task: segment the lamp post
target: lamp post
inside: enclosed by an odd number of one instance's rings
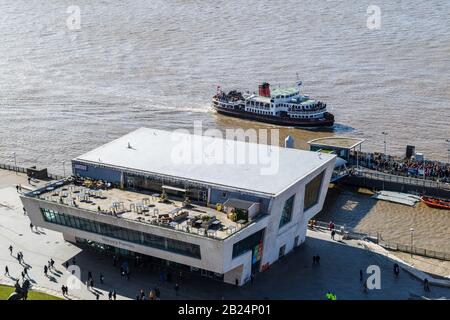
[[[17,153],[13,152],[14,162],[15,167],[14,170],[16,173],[17,176],[17,165],[16,154]]]
[[[411,242],[411,259],[413,256],[413,242],[414,228],[410,228]]]
[[[386,159],[387,153],[387,144],[386,137],[388,134],[388,132],[384,131],[382,133],[384,136],[384,154]]]
[[[447,158],[447,163],[450,163],[450,139],[446,139],[447,144],[448,142],[448,146],[447,153],[448,151]]]
[[[65,172],[65,160],[62,161],[63,171],[63,177],[64,179],[66,175]]]

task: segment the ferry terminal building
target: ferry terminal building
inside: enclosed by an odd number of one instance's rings
[[[261,175],[262,164],[246,163],[242,164],[198,163],[173,163],[173,150],[183,143],[190,147],[194,140],[205,146],[213,144],[224,144],[245,152],[268,147],[245,142],[185,134],[182,142],[173,140],[171,132],[145,128],[141,128],[72,160],[72,177],[51,183],[44,187],[22,195],[21,199],[33,225],[63,233],[65,241],[93,246],[118,255],[146,257],[170,266],[175,266],[229,283],[242,285],[249,280],[252,272],[261,271],[305,241],[308,221],[322,209],[336,159],[335,155],[271,146],[272,150],[277,152],[279,165],[275,175]]]

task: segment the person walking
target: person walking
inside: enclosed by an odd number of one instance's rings
[[[424,285],[424,291],[429,292],[430,292],[429,283],[428,279],[426,278],[425,278],[423,283]]]
[[[47,265],[44,265],[44,275],[47,276],[48,270],[48,269]]]
[[[112,290],[109,290],[108,297],[109,300],[112,300]]]
[[[116,292],[114,289],[112,295],[114,300],[116,300]]]
[[[50,260],[50,264],[52,268],[53,269],[54,269],[54,265],[55,261],[51,258]]]
[[[11,256],[13,253],[13,248],[11,244],[8,249],[9,249],[10,253]]]
[[[62,295],[65,296],[65,286],[63,285],[62,284],[61,289]]]
[[[67,270],[69,266],[69,262],[67,261],[66,260],[65,265],[65,266]]]
[[[89,283],[90,288],[93,289],[94,287],[94,282],[92,278]]]
[[[27,269],[29,268],[25,267],[23,271],[24,274],[27,278],[28,276]]]
[[[100,274],[100,283],[103,284],[104,284],[104,278],[103,274]]]
[[[175,290],[176,296],[178,296],[179,289],[179,285],[180,284],[176,283],[174,288]]]
[[[393,269],[393,270],[395,277],[398,277],[399,275],[399,270],[400,272],[399,265],[396,263],[395,262]]]
[[[26,216],[27,213],[25,208],[23,206],[23,214]]]
[[[92,274],[91,271],[88,271],[88,280],[89,282],[92,278]]]
[[[30,228],[33,233],[33,227],[34,227],[32,223],[30,223]]]
[[[5,266],[5,276],[6,276],[10,277],[9,270],[8,266]]]
[[[334,228],[331,232],[331,239],[334,240],[335,240],[335,232]]]

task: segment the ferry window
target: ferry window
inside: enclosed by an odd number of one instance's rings
[[[282,211],[280,222],[279,226],[280,228],[291,221],[292,217],[293,208],[294,204],[295,194],[286,200]]]
[[[320,191],[322,186],[322,182],[325,170],[324,172],[323,170],[320,174],[313,178],[310,182],[306,184],[305,189],[304,206],[304,210],[307,210],[313,206],[316,205],[319,199]]]

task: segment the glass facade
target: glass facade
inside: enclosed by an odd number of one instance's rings
[[[233,247],[232,258],[238,257],[239,256],[247,252],[247,251],[251,251],[254,250],[255,246],[259,245],[262,242],[264,233],[264,229],[263,229],[249,236],[234,244]]]
[[[294,204],[295,194],[288,199],[287,199],[284,205],[282,212],[279,226],[280,228],[291,221],[292,217],[293,208]]]
[[[72,228],[94,233],[138,244],[171,252],[199,259],[201,258],[199,245],[189,243],[164,237],[141,232],[87,219],[69,215],[48,209],[41,208],[43,217],[46,222],[62,225]]]
[[[309,183],[306,184],[305,188],[304,207],[304,211],[305,211],[313,206],[318,203],[323,178],[325,171],[324,171],[312,179]]]

